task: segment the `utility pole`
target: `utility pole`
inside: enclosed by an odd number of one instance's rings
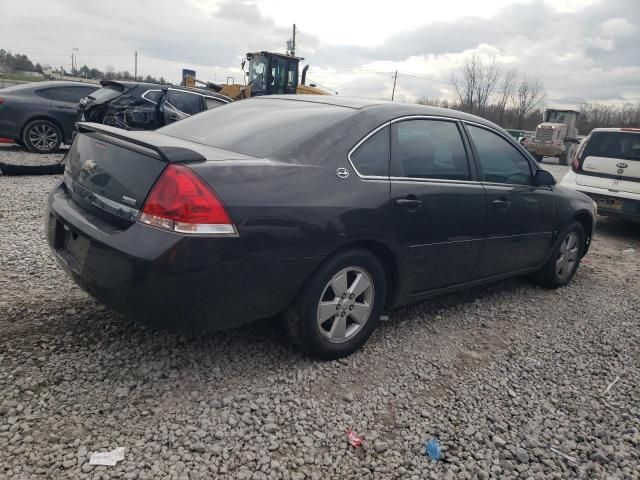
[[[397,70],[395,71],[394,80],[392,93],[392,97],[391,99],[393,102],[394,98],[395,90],[396,86],[397,76],[398,73]]]
[[[135,62],[134,73],[134,80],[136,80],[137,82],[138,77],[137,73],[138,71],[138,55],[136,50],[134,53]]]

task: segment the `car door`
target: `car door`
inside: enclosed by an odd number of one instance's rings
[[[204,105],[203,98],[200,94],[168,88],[163,104],[163,113],[165,125],[181,120],[204,110]]]
[[[65,139],[69,137],[73,129],[76,118],[78,106],[80,99],[90,94],[99,87],[81,85],[79,86],[61,86],[48,88],[38,91],[40,95],[49,100],[49,112],[58,122],[62,127],[64,131]]]
[[[393,121],[391,129],[391,195],[398,238],[407,254],[406,280],[409,293],[413,294],[466,282],[473,279],[473,274],[481,249],[487,210],[484,188],[477,180],[475,168],[468,155],[469,148],[463,137],[461,127],[457,121],[444,119],[414,118]]]
[[[473,149],[479,175],[486,192],[488,211],[486,229],[486,236],[476,271],[476,276],[488,277],[526,269],[537,265],[543,260],[551,245],[554,233],[555,201],[551,186],[534,186],[535,167],[520,149],[499,132],[480,125],[465,124]]]

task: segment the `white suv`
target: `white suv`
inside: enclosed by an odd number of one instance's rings
[[[562,180],[559,185],[588,194],[596,203],[600,214],[640,221],[640,128],[597,128],[592,131],[581,143],[571,165],[571,169]]]

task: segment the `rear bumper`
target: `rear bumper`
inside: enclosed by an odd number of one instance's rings
[[[598,204],[598,213],[602,215],[636,220],[640,220],[640,194],[629,192],[613,191],[608,189],[581,185],[577,184],[577,174],[570,170],[561,181],[559,185],[583,193],[591,198]],[[619,199],[622,203],[621,208],[610,208],[606,206],[606,200]]]
[[[60,264],[79,286],[102,303],[130,318],[155,327],[185,330],[216,330],[234,327],[250,321],[277,314],[292,300],[302,282],[315,263],[310,259],[281,260],[259,252],[247,251],[241,238],[192,238],[159,230],[136,223],[123,230],[118,230],[73,202],[61,184],[51,194],[48,201],[47,228],[48,242]]]

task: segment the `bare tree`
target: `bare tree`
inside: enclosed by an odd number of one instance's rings
[[[514,106],[517,123],[517,128],[522,129],[528,115],[535,110],[543,107],[545,102],[545,92],[544,87],[540,79],[536,77],[532,77],[525,75],[522,79],[516,93],[514,100]]]
[[[493,58],[487,63],[480,61],[479,78],[476,84],[476,91],[477,109],[478,113],[482,115],[486,110],[489,99],[501,75],[502,67],[500,62],[494,58]]]
[[[474,107],[477,102],[475,95],[480,74],[479,73],[481,60],[475,52],[471,57],[466,58],[464,63],[460,68],[459,72],[452,75],[451,82],[456,92],[461,109],[473,114]]]
[[[500,76],[501,70],[501,63],[494,58],[486,63],[477,52],[466,58],[459,71],[452,75],[451,82],[456,92],[461,109],[470,113],[476,112],[481,114],[486,110],[488,103],[490,97]]]
[[[508,102],[513,99],[514,89],[519,75],[517,67],[512,67],[504,72],[500,83],[498,97],[496,105],[498,112],[498,124],[502,126],[504,123],[504,116]]]

